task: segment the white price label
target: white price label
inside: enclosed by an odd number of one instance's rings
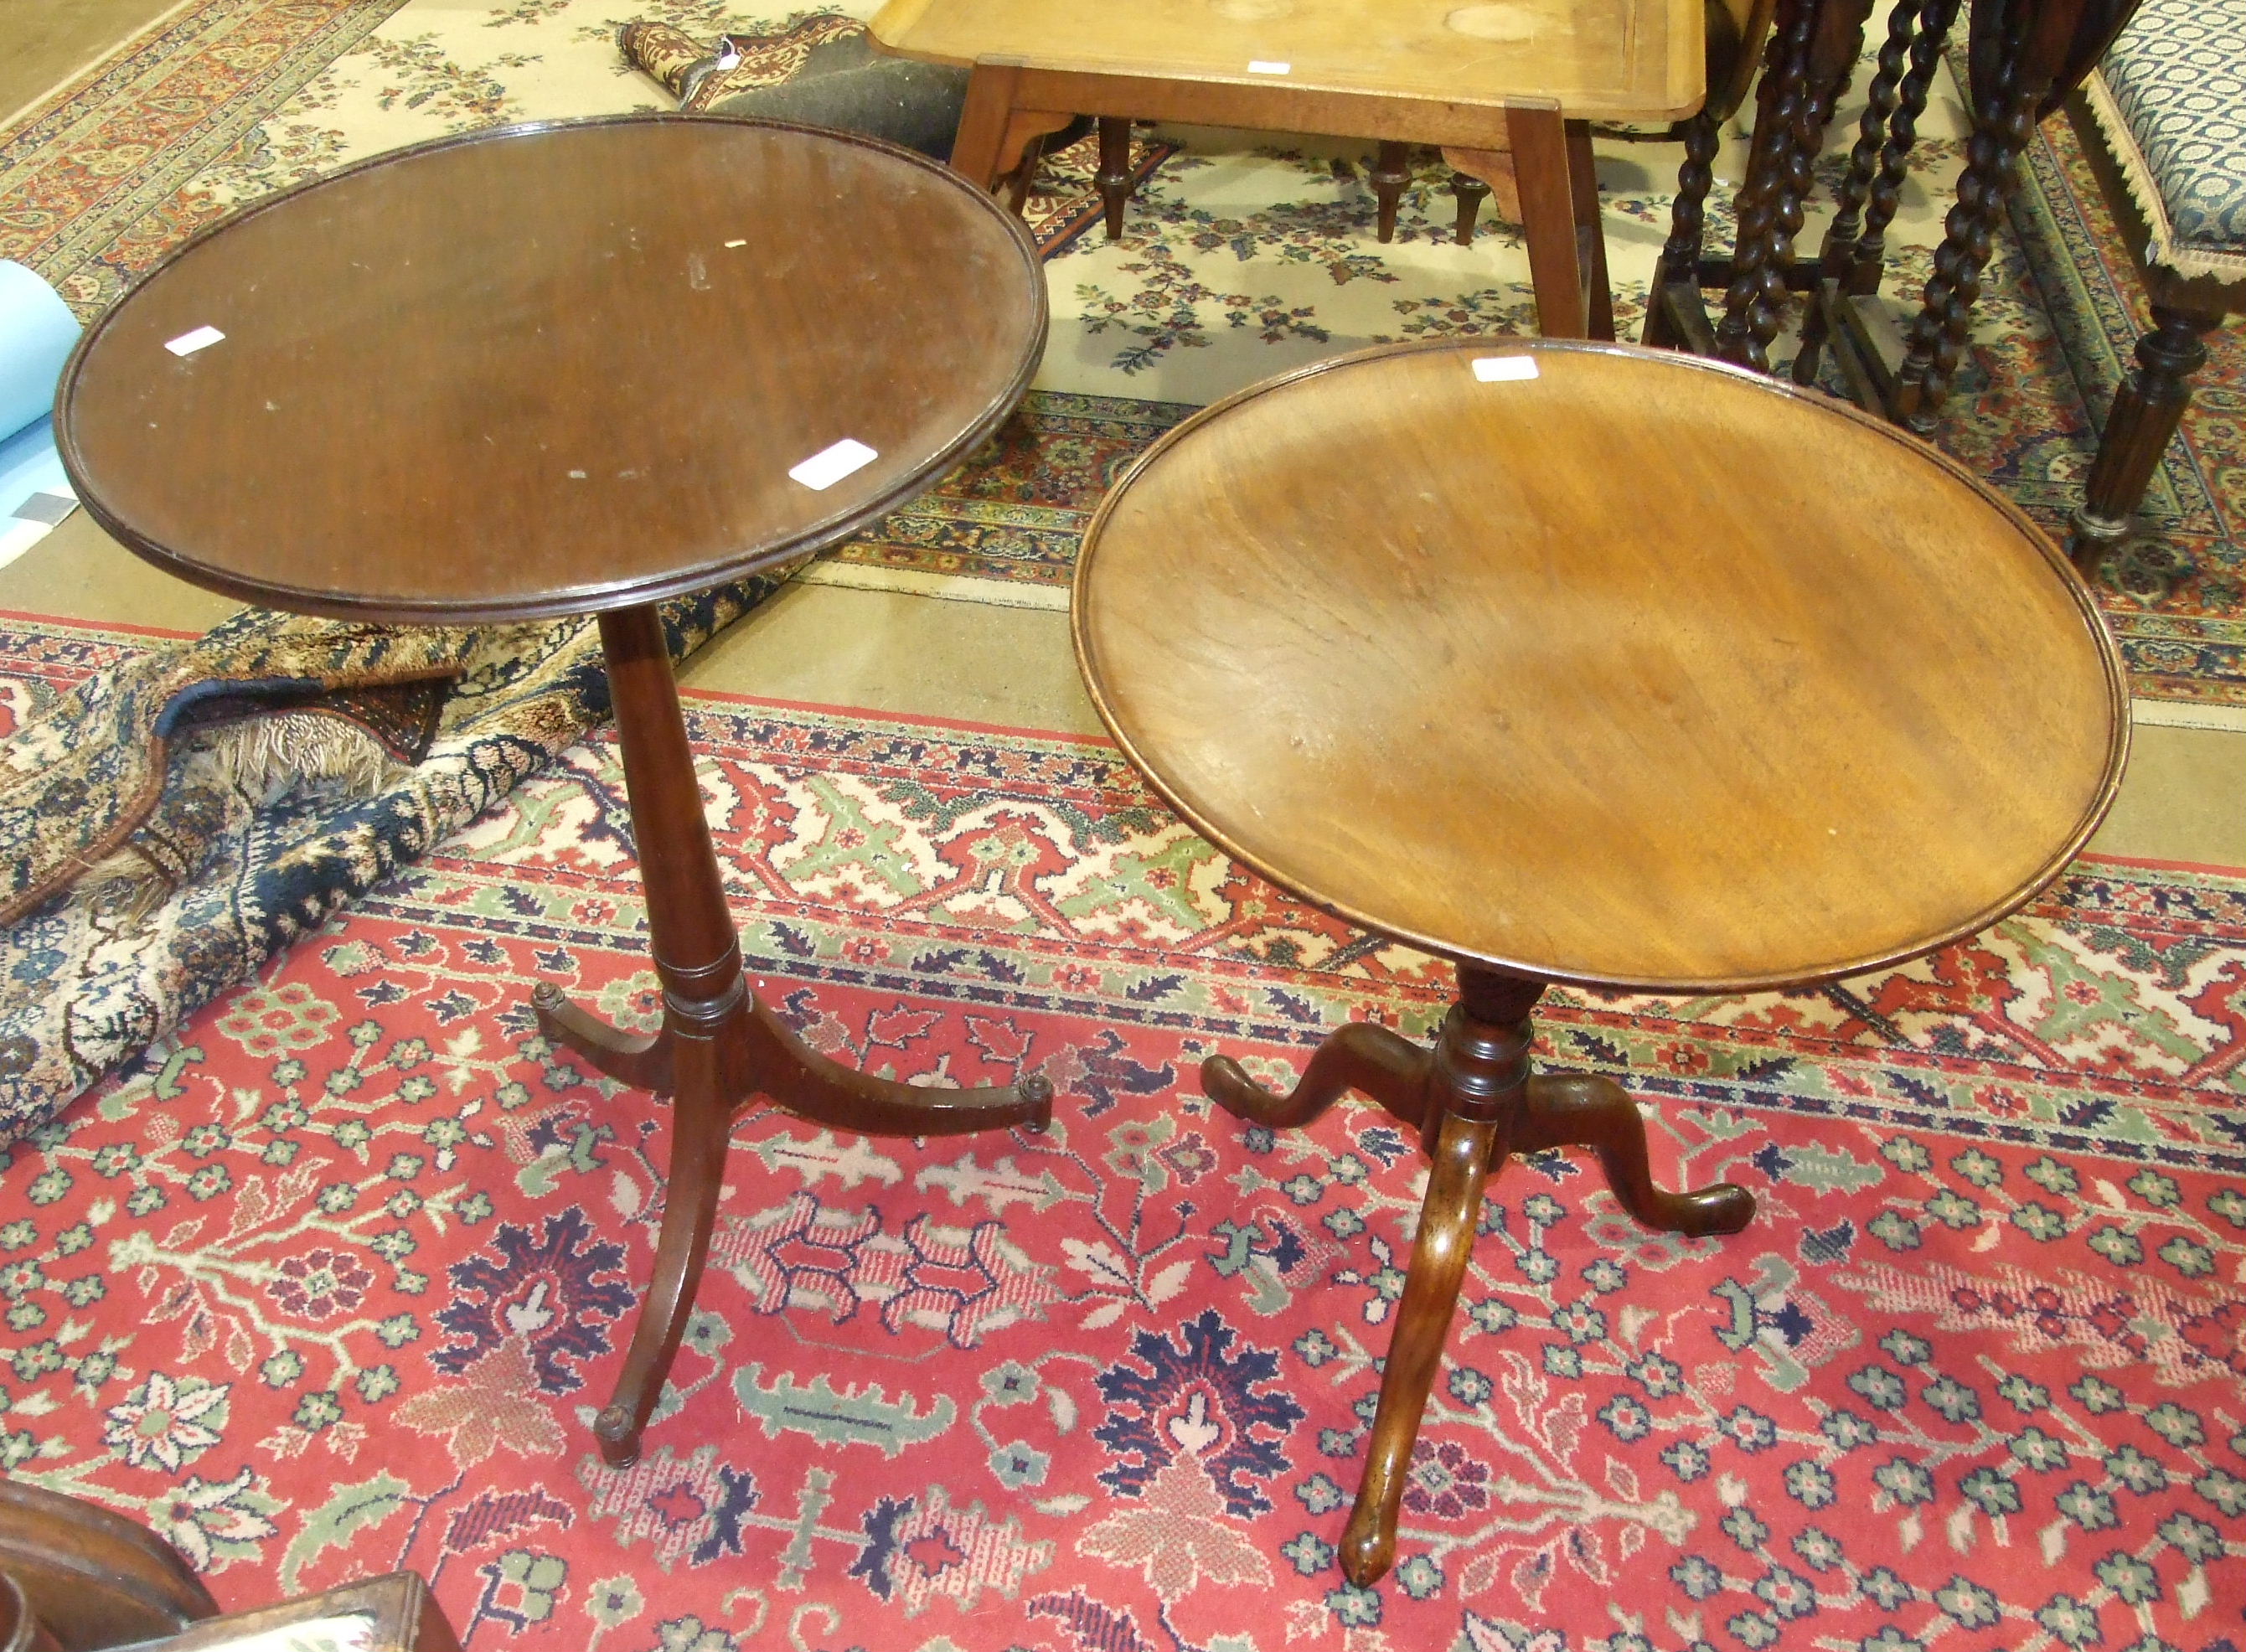
[[[164,347],[177,356],[185,357],[223,339],[226,336],[214,326],[205,325],[167,341]]]
[[[1483,382],[1535,379],[1538,376],[1538,366],[1533,355],[1521,354],[1499,357],[1480,357],[1473,359],[1472,365],[1475,377]]]
[[[877,451],[854,438],[846,438],[796,465],[787,472],[792,479],[813,491],[824,490],[876,459]]]

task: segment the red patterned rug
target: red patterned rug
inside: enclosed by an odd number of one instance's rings
[[[143,1518],[187,1549],[231,1608],[405,1565],[423,1571],[471,1646],[690,1652],[790,1647],[1072,1652],[1471,1649],[2236,1648],[2246,1635],[2246,875],[2089,861],[2025,914],[1926,962],[1810,993],[1678,1002],[1560,994],[1540,1023],[1548,1061],[1622,1073],[1649,1103],[1664,1176],[1745,1182],[1762,1207],[1742,1235],[1689,1242],[1638,1230],[1582,1162],[1547,1156],[1498,1180],[1407,1499],[1397,1570],[1375,1591],[1346,1587],[1334,1562],[1406,1255],[1422,1160],[1403,1131],[1368,1105],[1276,1136],[1211,1114],[1192,1074],[1211,1049],[1280,1077],[1337,1020],[1371,1016],[1423,1035],[1446,997],[1442,973],[1256,885],[1175,824],[1106,744],[698,697],[690,710],[752,974],[815,1044],[877,1069],[956,1084],[1049,1074],[1062,1098],[1052,1133],[915,1143],[838,1137],[764,1112],[743,1118],[701,1305],[639,1465],[606,1471],[589,1437],[650,1260],[667,1109],[587,1076],[538,1038],[525,999],[544,980],[625,1021],[650,1014],[638,898],[615,748],[592,744],[12,1150],[0,1180],[0,1455],[11,1472]],[[59,627],[90,670],[145,638]]]

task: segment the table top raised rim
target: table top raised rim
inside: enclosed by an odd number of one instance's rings
[[[1038,251],[1024,225],[992,196],[963,183],[947,166],[885,139],[793,122],[725,114],[647,112],[518,123],[447,135],[383,153],[246,204],[196,232],[148,268],[84,330],[66,362],[57,390],[53,422],[58,453],[80,503],[99,526],[136,555],[194,585],[257,604],[308,615],[384,623],[470,624],[573,616],[638,606],[703,590],[826,549],[909,503],[934,485],[991,435],[1018,406],[1037,372],[1050,331],[1050,304]],[[684,125],[770,129],[803,133],[865,149],[911,164],[956,185],[1007,228],[1024,262],[1035,304],[1031,349],[1008,384],[957,438],[911,470],[893,491],[855,509],[825,517],[783,541],[664,575],[615,584],[580,585],[515,601],[453,603],[339,597],[335,592],[243,577],[146,537],[109,510],[86,478],[72,415],[81,365],[134,296],[171,266],[241,222],[369,172],[457,146],[532,139],[549,132],[625,126],[675,126]]]
[[[1199,411],[1163,435],[1116,479],[1086,528],[1072,588],[1072,645],[1086,692],[1110,735],[1154,791],[1198,833],[1256,874],[1353,926],[1450,960],[1526,978],[1575,986],[1656,993],[1737,993],[1808,986],[1900,964],[1985,929],[2032,901],[2078,855],[2102,822],[2118,792],[2132,741],[2128,686],[2124,662],[2092,594],[2056,545],[2018,506],[1940,450],[1851,405],[1792,386],[1743,367],[1698,356],[1615,342],[1474,336],[1378,345],[1326,358],[1239,391]],[[1487,352],[1493,350],[1618,356],[1674,363],[1679,370],[1709,372],[1853,424],[1936,464],[1993,507],[2041,555],[2086,627],[2102,666],[2109,715],[2106,761],[2100,783],[2072,832],[2029,876],[1970,915],[1920,941],[1865,953],[1804,971],[1682,979],[1588,975],[1521,958],[1472,951],[1439,936],[1392,928],[1348,903],[1309,891],[1279,875],[1175,791],[1151,765],[1120,720],[1092,660],[1090,582],[1106,524],[1134,484],[1170,451],[1228,411],[1310,377],[1387,358],[1438,352]]]

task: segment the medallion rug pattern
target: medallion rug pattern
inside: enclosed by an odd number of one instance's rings
[[[1077,455],[1050,460],[1031,438],[1101,426],[1116,465],[1190,406],[1333,352],[1389,338],[1527,330],[1534,323],[1523,250],[1511,226],[1452,246],[1446,167],[1423,155],[1392,244],[1375,241],[1362,145],[1200,133],[1144,182],[1118,244],[1084,226],[1088,144],[1045,181],[1055,328],[1038,392],[1010,449],[827,561],[811,577],[1004,602],[1056,603],[1086,506],[1068,483]],[[711,42],[724,30],[772,35],[808,13],[738,12],[715,0],[193,0],[133,48],[0,136],[0,255],[32,264],[89,315],[169,246],[239,203],[407,142],[504,122],[670,106],[665,89],[623,65],[614,41],[620,23],[646,18]],[[2051,122],[2033,142],[1977,310],[1975,344],[1938,439],[2057,528],[2078,498],[2095,442],[2092,409],[2104,409],[2145,321],[2138,284],[2065,121]],[[2146,517],[2158,536],[2113,561],[2100,585],[2141,697],[2246,709],[2246,438],[2240,424],[2246,337],[2235,324],[2214,337],[2195,406],[2147,496]],[[1665,233],[1679,147],[1611,133],[1598,139],[1601,176],[1622,328],[1634,331],[1653,254]],[[1894,229],[1888,292],[1900,303],[1920,291],[1963,154],[1957,99],[1945,80],[1924,120],[1916,170]],[[1710,215],[1716,244],[1727,241],[1740,145],[1728,144]],[[1821,170],[1832,181],[1862,95],[1860,83]],[[867,17],[872,0],[827,8]]]
[[[1374,1590],[1348,1587],[1335,1565],[1423,1181],[1418,1149],[1385,1113],[1352,1105],[1297,1132],[1243,1129],[1199,1098],[1194,1065],[1219,1049],[1283,1081],[1331,1025],[1358,1016],[1425,1037],[1447,999],[1445,972],[1261,886],[1174,822],[1105,743],[691,697],[706,803],[759,989],[819,1048],[881,1071],[950,1084],[1050,1076],[1060,1096],[1052,1132],[917,1143],[836,1136],[763,1111],[743,1117],[700,1305],[638,1465],[605,1469],[589,1436],[651,1261],[667,1109],[586,1073],[536,1035],[527,989],[548,980],[623,1023],[651,1023],[642,906],[614,744],[584,744],[7,1152],[0,1236],[0,1457],[10,1472],[143,1518],[183,1547],[232,1607],[406,1564],[425,1573],[471,1647],[721,1652],[769,1647],[1064,1652],[1637,1649],[2236,1648],[2246,1633],[2246,878],[2086,861],[2023,914],[1924,962],[1809,993],[1687,1000],[1555,994],[1540,1023],[1544,1060],[1617,1073],[1645,1100],[1664,1178],[1748,1185],[1761,1211],[1734,1239],[1686,1241],[1637,1229],[1583,1161],[1545,1155],[1497,1179],[1405,1501],[1398,1567]],[[114,663],[146,639],[58,625],[44,670]]]

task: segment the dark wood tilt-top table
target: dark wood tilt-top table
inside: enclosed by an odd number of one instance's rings
[[[1621,1205],[1646,1226],[1694,1234],[1735,1232],[1753,1217],[1753,1195],[1728,1184],[1675,1194],[1656,1187],[1637,1105],[1608,1077],[1530,1074],[1531,1010],[1549,983],[1690,996],[1804,985],[1900,962],[1985,927],[2031,899],[2086,841],[2111,802],[2127,751],[2126,678],[2095,605],[2054,547],[2012,506],[1931,447],[1851,408],[1736,368],[1663,350],[1502,338],[1392,347],[1337,359],[1234,396],[1167,434],[1110,493],[1086,534],[1072,606],[1079,661],[1097,707],[1129,755],[1193,826],[1249,867],[1352,922],[1455,962],[1460,995],[1431,1051],[1366,1022],[1332,1033],[1286,1098],[1265,1092],[1222,1055],[1203,1064],[1206,1092],[1235,1115],[1271,1125],[1304,1125],[1354,1087],[1419,1131],[1433,1167],[1341,1563],[1360,1586],[1387,1569],[1419,1421],[1471,1252],[1485,1182],[1514,1153],[1575,1144],[1596,1148]]]
[[[189,581],[286,610],[382,622],[459,623],[596,613],[610,677],[664,1018],[657,1036],[624,1036],[541,986],[533,995],[544,1032],[612,1079],[674,1097],[674,1139],[655,1272],[614,1396],[594,1427],[609,1462],[630,1462],[687,1319],[718,1198],[732,1110],[758,1095],[816,1122],[866,1132],[924,1136],[1050,1120],[1052,1086],[1039,1076],[1010,1088],[934,1091],[841,1068],[806,1047],[749,989],[706,823],[657,604],[832,544],[929,486],[994,430],[1024,396],[1046,337],[1045,289],[1028,235],[1002,207],[943,167],[889,145],[769,123],[674,115],[505,129],[400,151],[255,205],[170,255],[87,331],[58,393],[58,439],[80,499],[111,534]]]

